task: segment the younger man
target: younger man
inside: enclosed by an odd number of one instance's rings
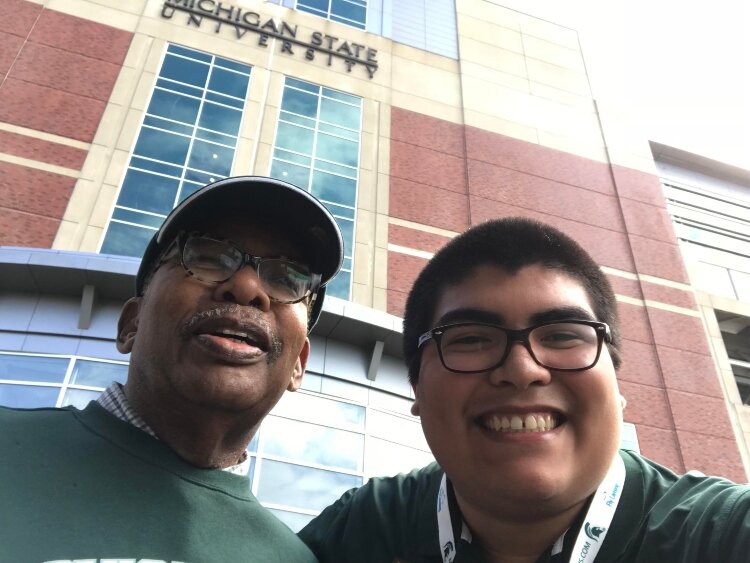
[[[576,242],[550,226],[524,219],[510,218],[487,222],[466,231],[437,253],[417,278],[408,298],[404,322],[404,352],[416,398],[411,412],[421,417],[425,435],[438,463],[405,475],[374,480],[348,493],[299,533],[323,562],[467,562],[668,562],[747,561],[750,553],[750,487],[692,474],[680,476],[632,452],[618,451],[624,402],[619,393],[615,371],[621,365],[620,338],[615,296],[603,272]]]

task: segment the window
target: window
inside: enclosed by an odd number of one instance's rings
[[[127,363],[78,358],[69,356],[57,356],[5,353],[0,353],[0,405],[18,408],[58,407],[72,405],[82,408],[91,400],[96,398],[111,381],[125,382],[127,375]]]
[[[290,182],[309,191],[324,202],[336,219],[343,235],[345,259],[341,271],[328,286],[328,294],[345,299],[350,298],[354,239],[354,228],[358,179],[362,100],[355,96],[287,77],[283,92],[270,175]]]
[[[750,405],[750,317],[723,311],[716,310],[715,312],[729,361],[740,396],[743,405]]]
[[[251,67],[202,52],[171,44],[167,49],[118,197],[101,249],[105,253],[140,257],[148,242],[165,217],[180,201],[203,185],[230,175],[233,163],[249,81]]]
[[[366,25],[366,20],[367,4],[366,0],[297,0],[296,7],[298,10],[313,14],[334,21],[342,23],[361,29],[365,29]]]

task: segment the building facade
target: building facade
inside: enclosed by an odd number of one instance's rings
[[[171,208],[200,185],[231,174],[273,175],[308,189],[326,203],[343,229],[346,259],[313,337],[313,354],[302,392],[285,396],[251,445],[254,493],[295,529],[344,491],[371,476],[416,467],[431,459],[417,420],[408,414],[412,395],[400,357],[400,318],[409,286],[428,258],[454,235],[488,218],[518,214],[552,223],[581,242],[604,268],[616,291],[623,324],[624,364],[617,377],[628,401],[626,441],[646,455],[680,472],[694,468],[745,482],[750,467],[748,390],[747,332],[732,315],[748,317],[747,266],[729,271],[733,297],[702,289],[696,267],[669,192],[669,178],[686,181],[646,140],[622,133],[615,113],[592,95],[576,31],[481,0],[403,0],[133,0],[9,0],[0,31],[0,403],[23,406],[84,404],[111,380],[125,377],[127,359],[113,350],[118,308],[130,295],[140,252]],[[748,178],[735,176],[734,206],[747,201]],[[748,236],[746,223],[733,230]]]

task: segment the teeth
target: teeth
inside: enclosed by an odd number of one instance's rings
[[[483,419],[483,424],[487,428],[497,432],[543,432],[552,430],[557,426],[557,422],[554,416],[548,413],[543,414],[529,414],[524,417],[517,415],[513,415],[509,417],[505,416],[492,415]]]

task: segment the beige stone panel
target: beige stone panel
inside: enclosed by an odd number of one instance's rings
[[[524,78],[528,77],[526,62],[526,58],[520,54],[466,37],[460,38],[460,49],[462,61],[470,61],[503,72]]]
[[[520,21],[520,29],[522,34],[532,36],[576,50],[580,50],[580,46],[577,31],[551,22],[525,15]]]
[[[536,59],[581,73],[586,73],[586,69],[581,51],[577,48],[570,48],[525,34],[523,38],[524,52],[527,57]]]
[[[378,106],[377,117],[377,131],[380,137],[390,139],[391,135],[391,107],[390,103],[381,102],[377,102]]]
[[[124,151],[131,152],[134,147],[143,118],[144,111],[136,109],[131,109],[127,111],[125,119],[120,125],[119,136],[117,137],[116,148]]]
[[[361,130],[364,133],[373,133],[378,134],[378,131],[380,123],[380,110],[381,102],[367,98],[362,99]]]
[[[386,214],[377,213],[375,216],[375,245],[379,248],[387,249],[388,243],[389,218]]]
[[[352,284],[352,297],[351,301],[360,305],[371,307],[372,297],[371,290],[371,286],[368,284],[362,284],[354,282]]]
[[[130,102],[130,107],[143,111],[145,111],[151,98],[156,81],[157,74],[149,72],[143,72],[140,76],[132,98]]]
[[[373,133],[362,132],[360,135],[360,159],[359,166],[360,170],[373,171],[377,169],[378,137]]]
[[[561,135],[538,129],[538,136],[540,145],[559,150],[601,162],[608,162],[607,151],[600,139],[593,138],[587,139],[579,137]]]
[[[130,32],[135,31],[139,20],[138,12],[129,13],[123,10],[119,2],[117,8],[104,5],[98,3],[64,0],[48,0],[46,8],[91,21],[97,22]],[[123,3],[127,5],[128,1]]]
[[[529,79],[580,95],[591,97],[591,92],[587,76],[583,73],[574,71],[567,69],[535,59],[528,58],[526,61]]]
[[[117,78],[108,102],[123,106],[128,106],[136,91],[136,87],[139,81],[139,71],[133,68],[123,67],[120,72]]]
[[[377,169],[378,173],[389,175],[390,171],[390,139],[385,137],[380,137],[378,147],[378,156]]]
[[[385,288],[374,287],[372,294],[372,308],[382,311],[387,311],[387,289]]]
[[[376,210],[378,214],[387,216],[389,213],[389,175],[386,173],[379,172],[377,176]]]
[[[589,96],[576,94],[534,81],[530,82],[530,91],[533,95],[580,109],[589,112],[596,112],[596,106],[594,100]]]
[[[404,109],[459,124],[463,122],[463,114],[460,105],[452,104],[447,104],[436,101],[428,97],[424,97],[394,90],[392,93],[392,106]]]
[[[125,106],[110,103],[106,105],[93,140],[91,145],[113,146],[116,142],[123,124],[127,112]],[[86,158],[90,159],[90,156]]]
[[[485,0],[456,0],[456,9],[459,20],[466,16],[470,16],[480,20],[496,22],[499,25],[512,29],[520,29],[521,22],[526,16],[518,12]]]
[[[356,225],[355,242],[366,246],[369,248],[374,248],[375,232],[375,215],[373,212],[358,208],[356,218]]]
[[[740,396],[732,370],[728,367],[723,367],[719,369],[719,374],[722,381],[726,400],[736,408],[737,406],[742,404],[741,396]]]
[[[273,106],[267,105],[263,114],[263,121],[261,125],[259,139],[260,141],[274,145],[276,136],[278,122],[280,113],[278,108]]]
[[[154,42],[153,38],[139,33],[134,33],[127,53],[123,65],[125,67],[141,70],[146,64]]]
[[[260,103],[250,100],[246,100],[238,137],[253,140],[259,136],[261,130],[262,108]]]
[[[462,14],[457,20],[457,26],[460,45],[468,37],[498,47],[522,54],[524,53],[524,49],[521,34],[518,28],[513,29],[499,25],[492,21],[478,19],[471,16]]]
[[[63,220],[73,223],[80,223],[84,224],[88,223],[98,192],[98,184],[93,181],[85,179],[79,179],[76,184],[70,198],[63,217]]]
[[[373,252],[374,247],[370,244],[356,242],[354,253],[354,266],[352,274],[352,279],[354,283],[358,283],[372,288]],[[357,231],[361,230],[358,224]]]
[[[398,91],[425,98],[435,102],[457,108],[461,106],[460,84],[458,75],[452,72],[426,66],[406,59],[394,57],[392,70],[394,93]]]
[[[743,431],[745,434],[745,440],[750,442],[750,406],[742,405],[737,410]]]
[[[106,173],[108,164],[112,154],[113,150],[109,147],[94,143],[89,151],[80,175],[81,180],[87,180],[92,181],[98,184],[102,182]]]
[[[375,249],[374,254],[374,261],[377,266],[375,267],[373,281],[375,287],[382,288],[387,288],[387,281],[388,277],[387,273],[388,253],[387,248],[377,246]]]
[[[249,165],[253,167],[246,172],[258,175],[269,175],[270,173],[272,158],[272,145],[265,143],[259,143],[256,155],[256,159],[254,163]]]
[[[659,175],[653,158],[636,153],[617,147],[607,146],[610,162],[622,166],[655,175]]]
[[[377,191],[376,180],[377,174],[372,170],[360,170],[357,193],[357,206],[358,212],[361,210],[369,212],[376,212],[376,199]]]
[[[256,150],[255,142],[253,140],[245,138],[240,138],[237,143],[234,160],[231,172],[232,175],[245,175],[249,173],[253,163],[256,159],[256,155],[254,151]]]
[[[539,111],[544,109],[541,99],[522,92],[499,85],[490,83],[484,80],[469,76],[463,76],[463,97],[466,110],[471,110],[486,114],[490,116],[506,119],[530,126],[536,126],[539,118]]]
[[[114,150],[112,155],[109,160],[109,164],[106,171],[103,181],[105,184],[109,184],[117,186],[121,185],[130,156],[129,151],[119,150]]]
[[[531,106],[535,116],[534,123],[538,129],[547,131],[554,134],[568,136],[581,139],[587,142],[594,141],[603,146],[604,143],[597,114],[592,111],[573,107],[550,100],[534,96]]]
[[[499,85],[526,93],[530,93],[530,83],[527,78],[499,71],[477,63],[469,61],[462,61],[461,68],[463,74],[484,80],[491,83]]]
[[[451,72],[457,74],[460,68],[460,63],[458,60],[448,57],[425,51],[425,64],[431,67]]]
[[[78,250],[82,252],[98,252],[101,246],[104,235],[104,229],[92,226],[87,226],[84,231]]]
[[[535,127],[516,122],[498,117],[488,115],[484,113],[467,109],[464,114],[465,115],[466,125],[512,137],[521,140],[534,143],[539,143],[538,132]]]
[[[157,38],[150,37],[151,42],[150,46],[143,69],[144,73],[150,73],[155,76],[157,75],[161,66],[164,55],[166,51],[167,43],[165,40]]]
[[[56,250],[66,250],[75,251],[80,250],[80,242],[83,232],[83,228],[79,223],[62,220],[57,231],[56,235],[51,247]]]
[[[119,184],[115,185],[105,183],[98,188],[97,193],[97,197],[88,222],[89,226],[98,227],[104,229],[108,224],[111,217],[116,200],[119,193]]]

